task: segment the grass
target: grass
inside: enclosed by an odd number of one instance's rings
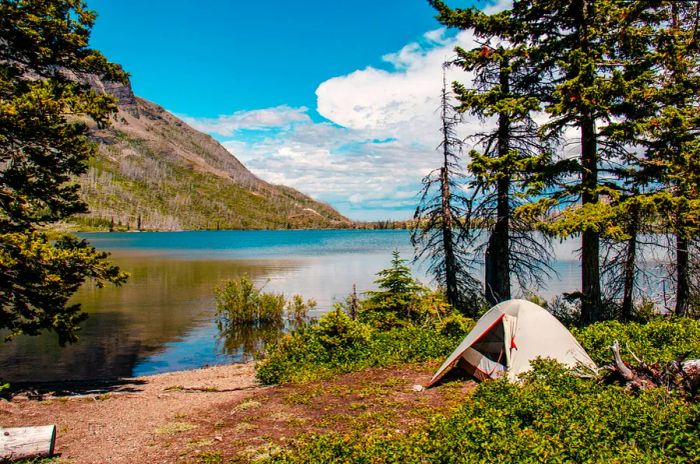
[[[192,430],[198,426],[188,422],[177,421],[175,422],[171,422],[158,427],[154,431],[155,434],[160,435],[172,435],[181,433],[186,432]]]
[[[246,400],[239,404],[233,409],[232,413],[237,413],[247,411],[253,409],[258,408],[262,405],[261,404],[260,402],[252,399],[248,399],[250,400]]]

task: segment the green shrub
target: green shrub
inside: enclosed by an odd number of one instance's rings
[[[298,294],[293,294],[292,299],[287,302],[287,311],[290,316],[296,321],[300,321],[304,320],[307,316],[309,311],[313,309],[317,306],[317,302],[313,299],[309,299],[305,302],[302,296]]]
[[[248,275],[244,274],[241,278],[228,280],[224,285],[214,290],[217,307],[217,317],[220,327],[224,330],[237,325],[251,325],[274,324],[281,325],[286,314],[298,322],[302,321],[307,315],[309,310],[316,306],[316,302],[312,298],[306,301],[299,295],[295,295],[288,302],[282,293],[268,292],[263,292],[261,288],[256,287]]]
[[[345,313],[339,307],[319,319],[318,324],[312,330],[314,335],[325,349],[330,352],[354,348],[359,344],[366,343],[369,339],[370,329],[364,324],[354,321]]]
[[[466,317],[459,313],[455,312],[447,316],[436,324],[436,330],[442,335],[455,339],[463,337],[476,325],[474,320]]]
[[[267,356],[257,364],[256,375],[263,384],[270,384],[306,381],[367,368],[418,362],[445,357],[453,350],[465,333],[457,330],[450,334],[444,334],[433,328],[410,326],[381,331],[351,319],[341,310],[337,309],[320,318],[317,323],[304,327],[282,337],[276,343],[269,345]]]
[[[618,340],[622,346],[621,353],[626,361],[633,362],[634,360],[627,348],[643,359],[648,362],[667,362],[675,359],[687,353],[690,358],[700,358],[700,322],[689,318],[676,318],[668,319],[659,317],[653,319],[646,323],[608,321],[596,323],[583,328],[573,328],[572,332],[577,339],[596,363],[601,364],[611,363],[612,359],[610,348],[614,340]]]
[[[445,416],[434,416],[429,424],[407,433],[390,430],[349,435],[338,433],[321,436],[308,436],[270,462],[291,463],[340,462],[379,463],[404,463],[579,462],[583,463],[698,462],[700,451],[697,446],[697,425],[700,418],[700,406],[696,403],[689,405],[664,390],[653,390],[634,395],[615,387],[605,386],[572,376],[561,366],[552,361],[541,360],[534,363],[535,370],[527,375],[521,385],[502,380],[483,382],[457,410]]]

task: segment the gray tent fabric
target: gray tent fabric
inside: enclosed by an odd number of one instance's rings
[[[530,362],[538,357],[551,358],[570,367],[575,367],[579,364],[595,370],[596,365],[570,332],[550,313],[543,308],[527,300],[513,299],[501,303],[493,307],[480,318],[472,330],[436,372],[428,386],[435,384],[452,368],[458,366],[480,380],[505,376],[511,381],[516,381],[519,374],[531,370]]]

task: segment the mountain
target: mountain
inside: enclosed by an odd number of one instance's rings
[[[129,84],[102,82],[96,78],[88,78],[92,87],[116,96],[119,101],[119,111],[109,127],[100,129],[91,123],[91,136],[99,146],[98,154],[88,162],[88,172],[79,178],[83,198],[89,207],[90,213],[74,217],[73,222],[81,229],[106,229],[181,230],[217,229],[343,228],[351,226],[351,222],[331,207],[288,187],[270,184],[258,178],[212,137],[197,131],[159,106],[135,96]]]

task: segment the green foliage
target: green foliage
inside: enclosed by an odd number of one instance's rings
[[[75,80],[78,75],[93,74],[112,81],[125,81],[126,75],[119,66],[110,63],[98,52],[87,48],[95,15],[79,0],[56,0],[50,1],[0,1],[0,162],[0,329],[9,329],[11,336],[21,333],[35,335],[45,328],[57,332],[60,344],[75,341],[79,323],[85,316],[78,305],[68,305],[69,298],[86,279],[92,279],[100,286],[108,282],[121,284],[127,276],[105,262],[106,254],[98,252],[83,241],[67,236],[51,241],[37,229],[86,210],[79,197],[78,188],[71,178],[86,171],[85,161],[96,151],[87,136],[87,126],[79,116],[88,116],[102,126],[116,109],[115,98],[91,90],[88,85]]]
[[[468,333],[475,325],[475,321],[458,313],[453,313],[438,322],[435,326],[436,330],[442,335],[454,339],[458,339]]]
[[[304,320],[307,316],[309,311],[313,309],[318,305],[315,299],[309,299],[304,301],[302,296],[298,294],[294,294],[291,300],[287,302],[287,311],[292,318],[296,321],[300,321]]]
[[[8,394],[10,390],[10,384],[8,383],[3,382],[1,378],[0,380],[0,399],[1,399],[5,398]]]
[[[697,403],[688,405],[664,390],[653,390],[634,395],[615,387],[605,386],[572,376],[560,365],[550,360],[540,360],[534,363],[534,371],[525,376],[522,386],[505,380],[489,381],[480,385],[457,410],[446,416],[435,416],[429,425],[405,434],[390,431],[344,435],[340,433],[307,437],[281,455],[268,462],[291,463],[335,462],[386,463],[414,463],[435,462],[446,463],[537,462],[611,462],[626,463],[649,462],[696,462],[700,457],[697,447],[697,424],[700,419],[700,408]]]
[[[421,300],[429,293],[427,289],[416,281],[412,276],[410,268],[406,265],[407,261],[401,258],[398,251],[394,251],[390,267],[377,272],[378,279],[374,282],[379,286],[379,290],[366,292],[368,297],[360,303],[359,319],[375,327],[384,328],[398,327],[416,322],[425,317],[421,309],[429,307],[421,305]]]
[[[265,293],[256,287],[248,275],[244,274],[241,278],[228,280],[224,285],[215,289],[215,295],[217,306],[217,317],[227,325],[268,323],[275,322],[281,322],[283,317],[284,299],[283,295],[274,293]]]
[[[408,309],[415,301],[420,294],[425,291],[425,288],[415,281],[411,274],[411,270],[406,264],[406,260],[401,258],[399,253],[396,249],[392,254],[391,267],[382,270],[377,273],[378,279],[374,280],[380,290],[367,292],[368,298],[367,303],[373,311],[378,311],[406,313]]]
[[[687,318],[668,319],[657,317],[646,323],[609,321],[593,324],[583,328],[575,328],[571,331],[577,339],[595,362],[599,364],[604,364],[612,362],[610,347],[615,339],[622,345],[621,354],[625,361],[635,362],[629,350],[647,362],[667,362],[677,359],[683,355],[688,355],[689,359],[700,358],[700,321]]]
[[[69,236],[61,236],[54,240],[39,232],[17,232],[0,235],[0,272],[6,279],[0,280],[0,302],[4,311],[0,312],[0,327],[9,329],[6,339],[22,333],[36,336],[42,329],[50,329],[56,332],[62,345],[76,340],[80,322],[85,319],[86,314],[81,313],[79,304],[68,304],[69,299],[86,279],[93,279],[99,287],[106,282],[123,283],[126,279],[126,275],[104,261],[108,254],[99,252],[82,240]]]
[[[314,334],[323,348],[330,353],[351,349],[355,347],[368,342],[370,330],[368,326],[353,320],[344,312],[339,307],[323,316],[318,322],[318,325],[314,329]]]
[[[465,334],[452,327],[449,333],[443,333],[431,328],[409,326],[381,331],[351,319],[339,309],[322,316],[317,324],[302,328],[284,336],[275,344],[268,347],[268,356],[258,363],[256,373],[259,380],[265,384],[301,382],[372,367],[380,367],[417,362],[441,358],[448,354]]]
[[[230,280],[214,290],[217,307],[216,315],[221,328],[227,330],[233,327],[243,325],[257,325],[270,324],[281,325],[286,314],[296,321],[301,322],[305,319],[309,311],[316,306],[315,300],[310,299],[305,302],[300,295],[295,295],[288,302],[282,293],[268,292],[263,292],[261,288],[256,287],[249,275],[245,274],[239,278]]]

